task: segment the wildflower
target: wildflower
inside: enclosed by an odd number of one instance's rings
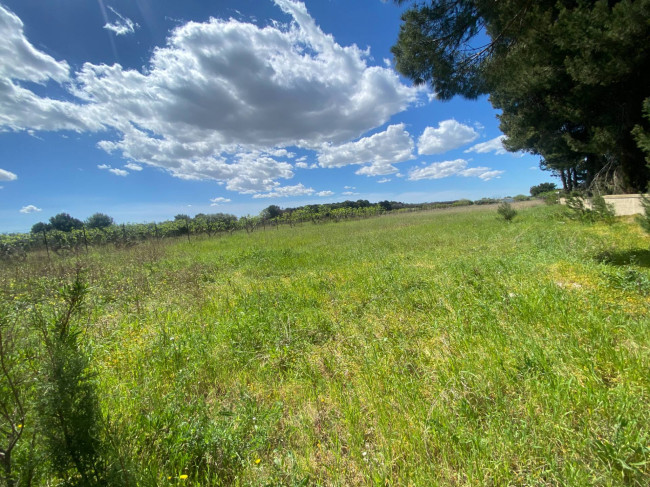
[[[179,479],[183,480],[188,478],[188,475],[186,474],[181,474],[180,476],[179,474]]]
[[[259,458],[255,460],[255,464],[259,464],[261,462],[261,458],[260,460]]]

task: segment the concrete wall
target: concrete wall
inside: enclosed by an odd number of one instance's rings
[[[607,204],[613,204],[616,215],[619,216],[639,214],[643,214],[643,208],[641,204],[641,194],[622,194],[620,195],[607,195],[603,197]],[[589,209],[591,205],[590,200],[586,200],[585,204]],[[560,201],[563,205],[565,203],[565,199],[561,197]]]

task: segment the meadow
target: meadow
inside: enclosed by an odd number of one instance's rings
[[[568,218],[564,207],[522,206],[511,223],[498,219],[494,206],[387,215],[364,220],[302,225],[168,242],[148,241],[127,249],[99,247],[63,257],[31,252],[25,262],[0,263],[0,292],[5,330],[12,330],[16,346],[6,360],[21,379],[25,411],[19,428],[0,419],[0,426],[22,434],[13,451],[13,476],[24,485],[83,485],[72,469],[64,476],[47,454],[44,428],[40,363],[47,354],[42,323],[69,310],[80,351],[86,359],[83,378],[96,393],[104,464],[119,480],[98,479],[97,483],[123,485],[448,486],[646,485],[650,484],[650,240],[631,218],[610,223],[585,223]],[[78,279],[86,288],[84,299],[72,309],[61,287]]]

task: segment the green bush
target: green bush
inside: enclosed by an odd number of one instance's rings
[[[509,222],[513,220],[517,213],[510,203],[504,201],[498,206],[497,212],[505,221]]]
[[[647,195],[641,194],[641,202],[644,212],[642,215],[637,215],[636,219],[645,232],[650,233],[650,199]]]
[[[601,195],[594,195],[591,199],[591,204],[589,205],[584,194],[577,192],[573,192],[566,198],[566,205],[571,212],[574,218],[587,222],[603,221],[608,223],[612,223],[615,217],[615,213],[613,205],[607,203]]]

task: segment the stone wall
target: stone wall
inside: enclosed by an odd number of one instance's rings
[[[641,204],[641,194],[621,194],[619,195],[607,195],[603,197],[607,204],[613,204],[616,215],[619,216],[639,214],[643,214],[643,208]],[[584,203],[589,209],[591,206],[591,202],[588,198]],[[561,198],[560,203],[564,204],[566,199]]]

